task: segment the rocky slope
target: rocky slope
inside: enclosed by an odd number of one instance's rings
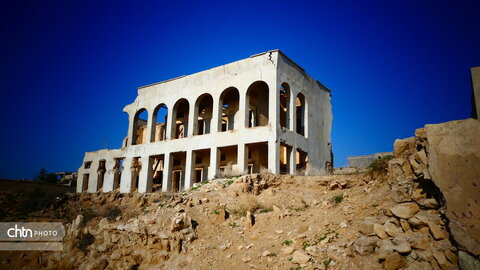
[[[413,179],[398,181],[392,173],[389,178],[383,171],[372,174],[366,173],[326,176],[296,176],[250,175],[237,178],[215,180],[180,194],[120,194],[116,192],[104,194],[84,194],[72,197],[62,206],[82,208],[81,214],[66,224],[65,252],[0,252],[2,268],[21,269],[233,269],[456,269],[458,264],[457,250],[450,241],[445,222],[441,215],[442,203]],[[53,211],[61,211],[58,206]]]

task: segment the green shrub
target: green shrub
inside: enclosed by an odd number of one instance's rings
[[[292,244],[294,242],[291,240],[284,240],[286,241],[282,242],[282,245],[284,245],[288,246]]]
[[[392,155],[388,155],[383,157],[382,157],[375,160],[367,167],[368,171],[370,174],[377,173],[384,173],[388,172],[388,161],[394,158]]]
[[[336,204],[338,204],[342,202],[344,197],[343,198],[343,194],[338,194],[340,195],[336,195],[332,197],[332,201]]]

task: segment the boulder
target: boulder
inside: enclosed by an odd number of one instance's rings
[[[390,253],[390,254],[386,256],[385,260],[383,265],[385,270],[394,270],[399,269],[405,265],[405,261],[403,257],[397,253],[395,251],[394,253]]]
[[[354,247],[355,251],[359,253],[361,255],[370,254],[368,253],[373,253],[379,242],[378,239],[377,239],[373,237],[362,237],[364,238],[360,238],[355,242]]]
[[[446,239],[448,238],[448,234],[436,224],[432,222],[428,222],[428,226],[432,235],[435,240],[439,240]]]
[[[293,254],[292,262],[300,264],[304,264],[308,262],[311,258],[311,257],[303,252],[299,251],[295,251]]]
[[[255,218],[251,212],[249,211],[247,211],[245,218],[245,226],[249,228],[250,227],[252,227],[255,223]]]
[[[392,237],[395,237],[402,233],[402,232],[394,223],[390,222],[386,222],[384,226],[386,234],[387,234]]]
[[[191,218],[187,216],[188,215],[184,212],[179,212],[178,214],[177,212],[171,220],[171,224],[170,228],[171,232],[179,231],[186,228],[190,228],[192,225]]]
[[[433,198],[428,198],[426,199],[422,199],[417,201],[418,204],[424,208],[430,209],[434,209],[438,208],[438,204],[436,200]]]
[[[383,225],[378,224],[374,224],[374,225],[373,229],[375,234],[381,239],[385,239],[389,237],[388,236]]]
[[[390,208],[390,210],[394,216],[395,215],[397,218],[408,219],[412,217],[419,211],[419,206],[415,203],[403,203]]]
[[[474,257],[463,251],[459,251],[458,256],[458,264],[461,270],[476,270],[480,269],[480,261],[475,259]]]

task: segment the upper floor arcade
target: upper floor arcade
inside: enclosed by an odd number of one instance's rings
[[[313,102],[321,106],[323,102],[319,102],[319,96],[327,97],[329,106],[329,90],[306,74],[301,68],[277,50],[253,56],[249,58],[202,72],[138,88],[138,96],[134,102],[123,109],[129,116],[129,124],[128,135],[124,146],[147,144],[168,140],[172,140],[245,129],[268,126],[273,136],[279,131],[289,131],[307,138],[310,136],[309,119],[313,113],[323,115],[322,109],[327,112],[331,108],[310,108],[317,111],[309,111],[309,103]]]

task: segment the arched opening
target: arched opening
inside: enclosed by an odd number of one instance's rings
[[[246,99],[248,106],[248,123],[247,127],[251,127],[264,126],[268,125],[269,119],[269,89],[267,84],[263,81],[259,81],[253,83],[248,89]]]
[[[142,109],[138,111],[137,112],[134,118],[133,134],[132,139],[132,145],[142,144],[146,142],[146,131],[148,118],[148,114],[146,109]]]
[[[302,93],[297,94],[296,103],[296,132],[306,137],[307,131],[307,109],[305,97]]]
[[[177,139],[187,137],[188,125],[189,104],[187,100],[183,98],[179,100],[178,100],[174,106],[173,108],[171,136],[172,139]]]
[[[153,113],[153,117],[152,121],[154,125],[152,128],[152,132],[151,141],[152,142],[162,141],[166,139],[166,128],[167,124],[168,108],[165,104],[162,103],[156,107]]]
[[[211,124],[213,104],[213,97],[209,94],[204,94],[197,99],[195,106],[195,116],[194,118],[196,122],[194,128],[194,135],[198,135],[209,134],[211,129]]]
[[[223,91],[220,97],[221,110],[220,114],[221,114],[219,118],[221,123],[221,131],[235,130],[235,120],[238,116],[239,106],[239,92],[235,87],[231,87]]]
[[[290,88],[288,84],[286,83],[282,83],[280,89],[279,88],[280,100],[280,105],[279,110],[280,108],[280,126],[284,128],[289,129],[290,127],[290,119],[289,115],[290,107]]]

